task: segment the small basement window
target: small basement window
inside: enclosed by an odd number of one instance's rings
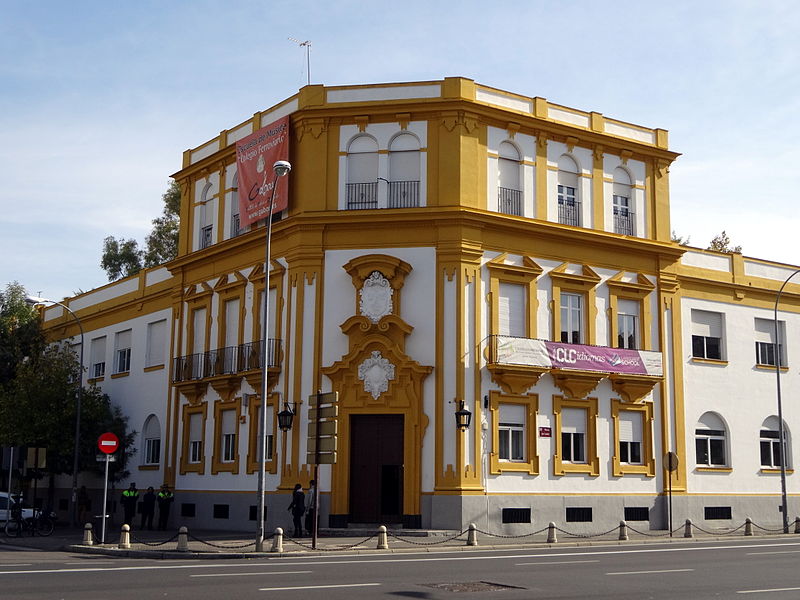
[[[649,507],[624,507],[624,521],[649,521]]]
[[[502,508],[502,523],[531,523],[531,508]]]
[[[196,511],[196,505],[193,503],[181,503],[181,517],[195,517]]]
[[[566,507],[566,522],[592,522],[592,507]]]
[[[704,507],[704,516],[705,520],[728,520],[732,519],[731,506],[720,506],[718,507]]]
[[[229,504],[213,504],[213,518],[218,519],[229,519]]]

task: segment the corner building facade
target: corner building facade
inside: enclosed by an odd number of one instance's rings
[[[287,526],[289,494],[297,481],[307,488],[313,469],[308,445],[310,397],[317,392],[338,392],[336,463],[320,466],[321,527],[384,524],[410,528],[461,529],[471,522],[496,533],[522,533],[553,521],[571,531],[598,533],[625,519],[642,528],[667,528],[666,489],[672,487],[675,518],[718,523],[720,506],[777,524],[775,464],[757,468],[762,433],[748,431],[757,419],[767,432],[775,425],[769,363],[767,305],[793,267],[683,247],[670,241],[668,167],[679,156],[668,149],[667,133],[484,86],[462,77],[429,82],[335,87],[312,86],[184,153],[182,169],[174,175],[182,189],[180,254],[173,262],[65,301],[85,322],[87,375],[121,406],[138,432],[138,487],[166,481],[176,487],[176,519],[189,526],[251,529],[255,521],[259,411],[267,407],[267,527]],[[288,114],[291,122],[289,207],[273,218],[271,264],[264,270],[265,223],[239,228],[235,141]],[[799,287],[790,284],[784,295],[788,341],[780,350],[791,356]],[[45,322],[59,338],[75,334],[69,318],[55,307],[45,311]],[[276,414],[287,405],[296,411],[292,430],[280,432]],[[265,289],[271,306],[265,354],[260,343]],[[460,432],[453,416],[462,405],[473,415],[470,427]],[[670,481],[662,458],[670,450],[680,458]],[[747,341],[764,358],[744,369]],[[732,442],[747,437],[755,450],[749,455]],[[735,402],[750,385],[756,402]],[[266,360],[268,396],[260,398]]]

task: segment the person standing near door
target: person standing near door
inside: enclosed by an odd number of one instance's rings
[[[121,502],[124,512],[124,524],[128,525],[132,528],[136,507],[138,502],[139,492],[136,487],[136,484],[132,482],[127,490],[124,490],[122,494]]]
[[[308,502],[308,509],[305,516],[305,528],[308,535],[313,535],[316,516],[316,480],[310,480],[310,486],[308,492],[309,499]]]
[[[157,500],[159,512],[158,525],[158,530],[166,530],[169,517],[170,509],[171,505],[174,500],[174,494],[170,490],[168,484],[164,483],[161,488],[161,489],[157,495]]]
[[[145,530],[145,526],[149,530],[153,530],[153,521],[155,510],[156,496],[154,492],[154,488],[150,485],[142,498],[141,523],[141,529]]]
[[[292,495],[292,501],[287,509],[292,512],[294,529],[294,537],[298,538],[303,536],[302,521],[302,517],[305,511],[305,497],[300,483],[297,483],[294,488]]]

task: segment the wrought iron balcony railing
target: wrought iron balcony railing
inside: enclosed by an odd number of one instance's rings
[[[419,181],[392,181],[388,183],[388,208],[411,208],[419,206]]]
[[[348,210],[374,209],[378,208],[377,193],[377,182],[372,183],[350,183],[346,184],[346,205]]]
[[[522,191],[513,189],[501,187],[498,188],[498,210],[500,213],[519,216],[523,215],[522,206]]]
[[[213,377],[247,372],[264,367],[263,344],[259,341],[174,358],[173,382],[177,383]],[[267,345],[267,367],[272,368],[280,366],[281,339],[269,339]]]

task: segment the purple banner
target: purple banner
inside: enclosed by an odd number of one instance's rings
[[[542,367],[656,376],[663,376],[662,356],[660,352],[560,343],[543,340],[497,336],[497,362],[508,364],[517,364]]]

